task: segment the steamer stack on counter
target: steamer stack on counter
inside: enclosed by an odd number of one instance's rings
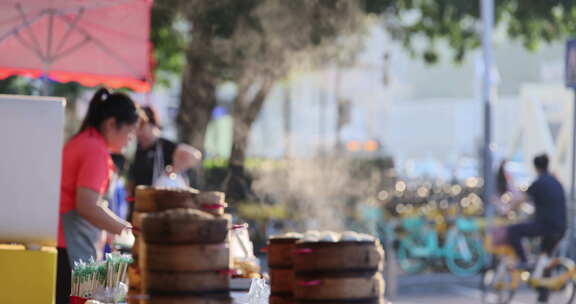
[[[136,198],[136,210],[141,232],[137,252],[139,268],[136,273],[140,272],[140,293],[149,296],[139,304],[185,304],[189,303],[216,304],[226,304],[231,303],[229,292],[230,254],[228,239],[228,233],[230,226],[230,217],[224,214],[224,198],[222,194],[215,192],[200,193],[193,189],[182,190],[158,189],[147,187],[138,187]],[[206,212],[196,209],[204,205],[210,205]],[[133,220],[136,227],[137,220]]]
[[[215,216],[225,216],[225,209],[228,205],[225,201],[225,194],[221,192],[211,191],[204,191],[199,193],[197,197],[198,204],[198,208]]]
[[[142,253],[141,264],[145,274],[144,279],[144,289],[150,297],[149,304],[165,303],[230,303],[229,290],[230,251],[226,242],[229,224],[228,220],[215,218],[209,214],[195,209],[175,209],[168,211],[146,215],[143,219],[142,234],[145,246]]]
[[[295,247],[295,243],[302,238],[302,234],[293,233],[290,233],[274,237],[269,240],[268,249],[268,262],[270,274],[271,287],[270,304],[288,304],[293,303],[294,267],[293,254]]]
[[[129,285],[128,300],[128,304],[140,304],[140,299],[144,293],[142,287],[142,272],[140,268],[141,236],[140,232],[142,227],[142,217],[149,212],[156,212],[157,210],[154,200],[154,196],[155,190],[150,187],[139,186],[136,190],[135,195],[135,202],[134,211],[132,215],[132,224],[134,228],[133,233],[135,237],[134,244],[132,250],[132,254],[134,261],[130,266],[128,270]]]
[[[303,238],[294,243],[292,258],[294,278],[293,284],[281,278],[275,278],[271,268],[271,279],[272,291],[292,288],[293,301],[300,304],[315,303],[345,303],[368,304],[385,303],[383,296],[384,292],[384,281],[382,277],[384,251],[379,242],[371,236],[351,232],[339,233],[310,231],[304,234]],[[290,298],[271,295],[270,302],[283,303],[290,303]],[[272,246],[273,239],[269,242]],[[289,276],[287,272],[284,277]]]

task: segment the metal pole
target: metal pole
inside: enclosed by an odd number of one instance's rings
[[[289,159],[291,156],[291,99],[290,88],[291,83],[285,86],[284,91],[283,113],[284,131],[284,155],[285,159]]]
[[[318,138],[319,146],[319,155],[324,158],[325,150],[325,142],[326,136],[325,132],[326,108],[326,96],[322,88],[319,91],[319,111],[318,115],[319,119],[318,124],[319,122],[319,134]]]
[[[576,191],[575,187],[576,181],[576,90],[574,90],[575,98],[573,105],[572,103],[573,113],[573,119],[572,123],[573,127],[572,140],[571,163],[571,170],[570,189],[569,194],[568,217],[568,234],[565,245],[563,249],[562,256],[568,255],[573,258],[575,254],[575,251],[572,245],[574,243],[574,239],[576,235],[574,218],[576,210]]]
[[[341,74],[340,63],[338,63],[336,67],[334,82],[334,98],[336,102],[336,107],[337,117],[335,127],[336,144],[335,151],[339,153],[342,149],[341,132],[344,112],[343,114],[342,109],[342,100],[340,92],[341,80]]]
[[[494,0],[481,0],[481,8],[483,24],[482,42],[483,48],[483,76],[482,99],[484,107],[484,132],[483,155],[483,174],[484,182],[483,195],[485,204],[489,210],[494,209],[489,207],[492,198],[494,183],[493,185],[492,154],[492,140],[491,135],[492,131],[491,114],[491,106],[492,84],[491,74],[492,58],[492,34],[494,23]]]
[[[576,90],[574,90],[575,98],[574,104],[572,105],[573,109],[573,118],[572,125],[573,123],[572,144],[572,156],[571,161],[572,159],[571,168],[571,172],[570,195],[570,199],[573,204],[576,200],[576,144]]]
[[[49,96],[51,92],[50,91],[49,75],[50,67],[50,63],[46,61],[45,63],[44,61],[44,73],[42,81],[42,86],[41,95],[45,96]]]

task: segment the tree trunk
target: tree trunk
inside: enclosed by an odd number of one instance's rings
[[[190,24],[194,24],[194,39],[191,40],[186,53],[186,64],[184,68],[182,77],[181,100],[177,120],[180,140],[192,145],[199,150],[204,151],[204,145],[205,137],[208,125],[211,119],[212,113],[217,104],[216,95],[216,90],[218,78],[214,74],[210,59],[212,52],[211,48],[213,37],[212,30],[200,23],[194,21],[191,16]]]
[[[244,166],[250,133],[251,128],[261,110],[274,82],[274,79],[266,79],[263,83],[256,95],[250,100],[246,97],[247,87],[240,86],[238,95],[234,102],[233,119],[234,123],[233,134],[233,143],[229,163],[228,173],[222,187],[232,201],[244,200],[255,196],[251,189],[251,177],[244,171]]]
[[[177,123],[179,135],[179,139],[183,142],[187,143],[205,153],[205,139],[208,125],[211,120],[213,111],[217,104],[216,93],[216,88],[218,84],[219,78],[215,75],[213,63],[210,59],[213,55],[212,45],[213,35],[211,28],[200,22],[195,22],[194,17],[188,16],[190,23],[194,24],[193,37],[186,51],[186,64],[183,71],[179,111],[177,117]],[[203,167],[201,166],[191,174],[192,186],[202,189],[206,187]]]
[[[179,131],[179,136],[182,141],[187,143],[204,152],[204,147],[205,137],[208,125],[211,119],[211,114],[217,103],[215,95],[215,84],[203,79],[201,63],[187,65],[183,74],[182,83],[181,101],[177,119]]]
[[[246,102],[244,94],[240,93],[236,99],[234,104],[233,117],[234,126],[233,133],[233,143],[229,163],[236,166],[243,166],[246,156],[248,141],[252,125],[258,116],[271,89],[274,81],[270,79],[264,80],[264,82],[258,92],[250,102]]]

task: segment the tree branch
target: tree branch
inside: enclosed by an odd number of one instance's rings
[[[245,111],[244,119],[251,124],[257,117],[260,112],[263,105],[272,87],[275,82],[273,78],[268,78],[264,80],[262,86],[256,95],[252,100],[248,106],[246,113]]]

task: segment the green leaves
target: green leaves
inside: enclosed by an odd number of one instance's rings
[[[438,54],[434,44],[439,41],[444,41],[453,49],[452,60],[459,62],[463,60],[468,52],[480,46],[480,31],[481,27],[480,0],[398,0],[394,1],[384,0],[366,0],[365,13],[380,15],[395,38],[401,41],[408,51],[420,57],[426,62],[433,63],[447,56],[447,54]],[[498,27],[503,28],[512,39],[516,39],[522,42],[527,49],[536,50],[542,43],[549,43],[576,34],[576,2],[568,0],[495,0],[495,19]],[[416,41],[424,37],[426,41],[426,47],[418,49]],[[417,20],[406,21],[405,15],[418,16]]]
[[[154,4],[152,23],[153,27],[152,38],[156,47],[155,55],[158,70],[173,73],[180,71],[184,63],[184,52],[187,38],[194,38],[194,29],[191,33],[175,31],[174,23],[186,16],[192,15],[197,23],[209,28],[215,38],[225,40],[237,40],[239,35],[246,35],[245,39],[254,38],[254,49],[246,48],[246,42],[232,43],[231,47],[242,49],[231,51],[232,56],[244,60],[254,55],[253,51],[257,50],[263,54],[278,52],[278,46],[285,42],[286,52],[296,49],[305,50],[309,47],[319,47],[335,41],[334,37],[342,34],[346,26],[337,27],[331,18],[338,18],[343,24],[350,20],[353,14],[342,14],[342,7],[350,3],[336,0],[292,0],[288,1],[262,0],[197,0],[193,1],[157,0]],[[363,0],[362,10],[364,14],[380,16],[395,39],[401,41],[408,51],[430,63],[447,58],[459,62],[463,60],[468,52],[480,46],[480,0]],[[521,41],[528,49],[535,50],[543,43],[549,43],[576,34],[576,2],[569,0],[496,0],[495,5],[495,17],[497,26],[503,28],[511,38]],[[444,40],[454,51],[450,54],[437,54],[436,43]],[[303,35],[297,38],[292,36],[291,27]],[[418,48],[416,41],[425,39],[425,46]],[[290,26],[279,26],[281,22],[290,23]],[[232,76],[238,73],[225,73]],[[275,16],[277,10],[282,13]],[[267,16],[274,17],[268,21]]]
[[[186,29],[185,21],[180,13],[178,9],[181,4],[177,1],[173,0],[163,0],[154,2],[151,13],[151,30],[150,37],[154,47],[153,52],[155,66],[156,82],[161,85],[168,86],[172,76],[180,74],[185,62],[184,52],[189,33]]]

